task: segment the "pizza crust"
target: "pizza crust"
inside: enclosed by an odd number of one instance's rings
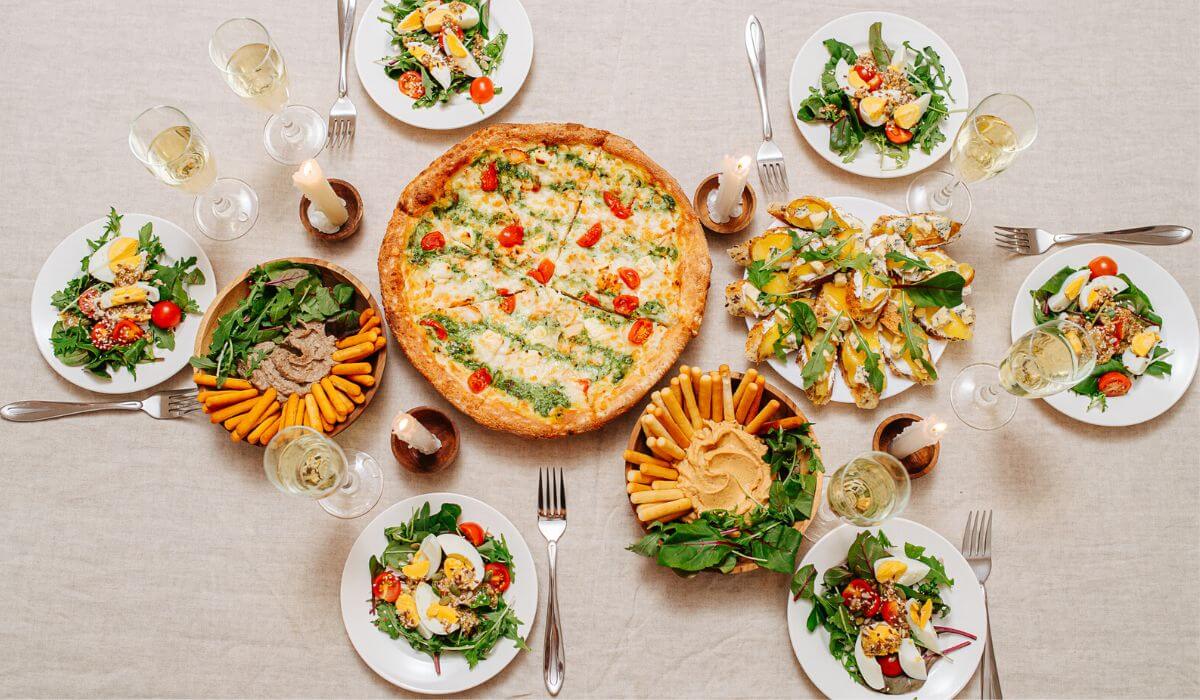
[[[390,328],[413,365],[454,405],[486,427],[530,437],[549,438],[589,431],[604,425],[637,403],[674,363],[688,342],[698,333],[703,318],[712,265],[702,227],[677,181],[629,140],[606,131],[571,123],[545,123],[537,124],[499,124],[479,130],[433,161],[403,190],[387,228],[378,259],[383,304]],[[466,387],[467,372],[449,373],[439,364],[428,347],[423,330],[414,322],[405,290],[405,251],[411,230],[423,214],[442,197],[447,181],[484,151],[535,145],[590,145],[643,168],[675,200],[680,219],[676,237],[680,258],[680,309],[677,323],[669,328],[652,353],[647,353],[611,395],[607,406],[599,413],[573,408],[551,421],[515,410],[487,398],[488,393],[474,394]]]

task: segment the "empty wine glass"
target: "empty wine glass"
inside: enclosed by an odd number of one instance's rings
[[[250,18],[229,19],[218,27],[209,43],[209,55],[233,91],[254,107],[272,113],[264,128],[264,146],[270,156],[282,164],[297,165],[316,156],[323,149],[326,138],[326,125],[320,114],[308,106],[289,104],[287,71],[281,54],[262,24]]]
[[[376,460],[367,453],[355,450],[344,450],[332,439],[307,426],[295,425],[281,429],[266,447],[263,458],[264,468],[268,479],[281,491],[288,494],[316,499],[325,511],[339,518],[354,518],[369,512],[377,503],[382,493],[383,485],[382,471]]]
[[[259,206],[257,194],[246,182],[233,178],[218,178],[216,164],[209,145],[201,132],[182,111],[174,107],[162,105],[145,110],[132,121],[128,138],[130,148],[137,159],[154,175],[169,186],[195,195],[194,217],[198,227],[204,235],[217,240],[232,240],[240,237],[252,228],[258,216]]]
[[[967,185],[995,177],[1009,167],[1019,153],[1033,143],[1037,134],[1037,121],[1032,107],[1023,98],[1011,94],[997,93],[984,98],[969,114],[955,136],[950,153],[951,171],[928,171],[917,176],[910,184],[906,199],[909,213],[934,212],[964,223],[972,212],[972,198]]]

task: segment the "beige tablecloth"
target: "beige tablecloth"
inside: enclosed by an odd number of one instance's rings
[[[26,425],[0,424],[6,473],[0,527],[0,692],[11,695],[387,696],[400,693],[360,662],[342,629],[337,590],[344,557],[369,517],[344,523],[278,492],[264,479],[258,451],[231,442],[201,419],[158,423],[141,414],[107,414]],[[333,259],[377,289],[376,251],[400,188],[430,160],[470,131],[437,134],[401,125],[376,108],[351,72],[351,94],[361,115],[353,151],[323,156],[328,174],[355,182],[367,201],[363,232],[339,245],[316,244],[300,229],[288,170],[269,160],[260,146],[261,122],[226,87],[205,54],[209,33],[225,18],[250,13],[268,26],[287,60],[295,100],[325,111],[334,97],[337,64],[335,2],[4,2],[2,165],[0,400],[96,398],[58,378],[38,355],[30,329],[29,302],[34,277],[52,248],[70,231],[114,207],[171,218],[203,242],[221,283],[256,262],[286,253]],[[983,434],[952,423],[937,471],[915,483],[909,515],[957,541],[970,508],[996,510],[995,565],[989,588],[996,646],[1005,692],[1017,696],[1200,695],[1200,476],[1196,386],[1170,412],[1149,424],[1123,429],[1094,429],[1030,402],[1004,431]],[[1002,90],[1020,93],[1038,108],[1039,141],[1006,174],[975,188],[976,212],[954,254],[976,265],[977,339],[947,351],[938,369],[947,379],[969,362],[996,358],[1009,343],[1009,312],[1016,287],[1039,259],[1005,259],[990,245],[990,224],[1035,224],[1059,231],[1153,223],[1200,225],[1199,38],[1195,3],[889,3],[948,39],[966,69],[973,98]],[[534,517],[536,468],[564,467],[572,515],[559,555],[567,658],[566,696],[817,696],[793,655],[784,619],[784,577],[764,574],[682,580],[623,549],[638,533],[623,492],[619,451],[634,417],[574,439],[534,443],[483,430],[460,414],[464,444],[456,467],[438,476],[402,473],[387,452],[387,425],[400,407],[446,404],[397,352],[374,404],[341,441],[377,454],[386,472],[383,506],[425,491],[453,491],[484,498],[518,524],[542,568],[546,558]],[[725,153],[752,153],[759,143],[758,110],[742,43],[746,15],[757,11],[766,29],[771,108],[794,193],[865,195],[901,208],[907,181],[854,178],[830,166],[805,144],[787,114],[787,76],[799,45],[824,22],[867,5],[845,2],[526,2],[538,42],[530,79],[500,118],[512,121],[573,120],[631,137],[691,191]],[[262,214],[251,235],[227,245],[201,239],[190,219],[191,200],[150,178],[127,150],[127,124],[141,109],[160,102],[179,105],[207,132],[223,173],[247,179],[261,194]],[[878,419],[895,411],[951,414],[947,380],[891,399],[873,413],[833,405],[812,412],[828,463],[836,465],[866,447]],[[737,272],[723,252],[729,240],[712,239],[713,285],[705,324],[680,361],[699,366],[740,365],[743,325],[723,312],[721,289]],[[476,695],[542,696],[542,614],[529,639],[533,647]],[[1198,243],[1143,250],[1177,277],[1197,305]]]

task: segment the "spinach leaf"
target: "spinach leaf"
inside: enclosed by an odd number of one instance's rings
[[[1148,296],[1124,273],[1119,273],[1117,276],[1128,284],[1127,289],[1114,296],[1114,300],[1129,303],[1136,314],[1147,320],[1153,325],[1161,326],[1163,322],[1162,318],[1156,313]]]
[[[931,581],[940,586],[952,586],[954,581],[948,577],[942,561],[930,555],[925,555],[925,547],[905,542],[905,556],[923,563],[930,567],[930,571],[922,581]]]
[[[789,587],[794,599],[806,599],[811,600],[815,598],[815,593],[816,571],[815,566],[811,564],[807,564],[796,570],[792,577]]]
[[[953,308],[962,304],[962,291],[965,285],[965,278],[956,271],[945,271],[923,281],[910,285],[905,288],[909,298],[915,306],[934,308]]]
[[[880,530],[876,535],[867,530],[858,533],[847,554],[847,567],[856,577],[874,580],[874,565],[877,560],[888,557],[887,547],[891,545]]]
[[[881,32],[882,26],[882,22],[874,22],[869,26],[868,33],[868,44],[872,55],[880,71],[886,70],[892,59],[892,53],[882,38]]]

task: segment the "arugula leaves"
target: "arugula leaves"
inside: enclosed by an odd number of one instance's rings
[[[924,271],[932,271],[933,268],[922,259],[910,257],[897,251],[888,251],[885,256],[885,260],[901,263],[901,270]]]
[[[857,323],[854,323],[853,329],[859,344],[859,348],[864,354],[864,367],[867,373],[868,383],[874,393],[881,394],[886,380],[880,367],[880,357],[879,353],[874,352],[861,332]]]
[[[829,327],[821,337],[814,342],[808,354],[808,358],[802,368],[802,388],[807,390],[829,372],[829,363],[826,355],[834,341],[838,336],[837,328],[843,313],[839,312],[834,318]]]
[[[911,311],[907,299],[902,298],[900,309],[900,328],[903,339],[903,349],[908,352],[910,357],[921,365],[929,375],[931,379],[937,380],[936,369],[930,361],[927,340],[917,328],[913,321]]]

